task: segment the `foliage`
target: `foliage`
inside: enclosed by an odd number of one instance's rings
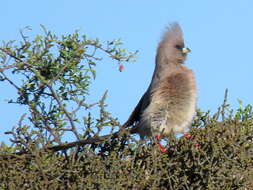
[[[95,67],[102,60],[97,55],[97,50],[117,61],[130,61],[134,54],[129,54],[119,47],[120,43],[116,41],[108,42],[105,47],[97,40],[88,40],[86,36],[80,36],[77,32],[71,35],[64,36],[60,39],[44,28],[45,36],[38,36],[30,42],[22,33],[23,40],[19,46],[12,43],[6,43],[1,49],[1,65],[0,72],[1,80],[8,83],[17,89],[18,97],[8,102],[26,106],[29,112],[22,116],[19,123],[6,133],[11,135],[12,146],[8,146],[2,143],[0,147],[0,189],[7,189],[190,189],[253,189],[253,148],[252,105],[244,107],[241,101],[238,110],[230,110],[227,100],[227,91],[223,105],[214,113],[198,111],[190,132],[192,138],[176,138],[172,136],[167,140],[167,152],[162,154],[152,141],[141,142],[126,132],[115,133],[115,127],[119,125],[118,121],[107,111],[105,102],[106,94],[96,103],[87,103],[87,97],[90,92],[89,87],[92,80],[96,76]],[[75,142],[64,143],[64,136],[67,132],[73,134]],[[101,131],[105,128],[109,128],[112,134],[101,137]],[[92,110],[99,108],[99,117],[92,116]],[[86,111],[84,116],[78,113],[81,109]]]
[[[65,35],[60,38],[48,31],[43,27],[44,35],[37,35],[32,41],[21,32],[22,40],[20,44],[13,42],[5,43],[1,49],[1,59],[0,78],[2,82],[7,82],[17,90],[18,97],[14,100],[9,98],[9,103],[19,104],[27,107],[29,111],[22,116],[17,126],[7,133],[12,135],[11,141],[14,143],[17,150],[29,152],[38,147],[44,148],[50,145],[62,144],[64,135],[74,136],[75,140],[86,139],[94,135],[99,136],[104,127],[109,127],[113,130],[115,126],[119,125],[116,119],[110,116],[106,109],[105,100],[107,93],[98,101],[94,103],[88,103],[87,98],[89,91],[90,84],[96,76],[95,66],[100,63],[102,59],[99,55],[103,56],[104,54],[112,58],[120,66],[121,62],[133,60],[135,53],[128,52],[124,49],[120,47],[122,43],[119,40],[109,41],[103,45],[98,39],[92,40],[87,37],[76,32],[70,35]],[[98,118],[93,118],[91,109],[95,109],[94,107],[100,108],[100,113]],[[86,115],[79,114],[79,110],[86,110]],[[23,123],[27,117],[30,122]]]

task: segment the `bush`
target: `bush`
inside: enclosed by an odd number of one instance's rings
[[[253,149],[252,106],[243,107],[241,103],[236,111],[231,110],[227,102],[227,91],[225,97],[225,101],[215,114],[198,111],[190,132],[191,138],[176,138],[172,135],[167,141],[167,153],[161,153],[152,140],[141,142],[127,132],[117,132],[117,126],[121,125],[106,109],[106,93],[98,102],[92,103],[86,102],[91,81],[96,76],[95,67],[102,59],[97,56],[97,51],[109,56],[122,67],[121,61],[131,61],[135,53],[129,53],[120,47],[121,43],[117,40],[103,44],[96,40],[91,40],[77,33],[59,38],[44,28],[44,35],[38,35],[31,41],[22,33],[23,40],[20,45],[12,43],[5,43],[1,49],[1,64],[0,73],[1,81],[8,83],[17,90],[17,98],[8,102],[28,107],[28,113],[22,115],[19,123],[6,133],[11,135],[12,146],[1,144],[0,151],[0,185],[1,189],[195,189],[253,189]],[[65,142],[64,135],[71,135],[75,138],[75,142]],[[103,136],[101,131],[105,128],[110,129],[111,133]],[[92,110],[99,107],[99,113],[97,119],[93,114]],[[77,114],[81,109],[86,110],[86,115]],[[17,80],[13,80],[14,76]]]

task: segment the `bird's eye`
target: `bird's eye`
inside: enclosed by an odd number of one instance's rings
[[[175,45],[174,47],[179,50],[182,50],[183,47],[180,45]]]

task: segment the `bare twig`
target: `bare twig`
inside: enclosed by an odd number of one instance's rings
[[[16,60],[20,62],[23,62],[20,58],[16,57],[11,51],[3,48],[0,48],[0,50],[8,55]]]
[[[9,65],[2,68],[0,68],[0,72],[10,69],[14,68],[20,65],[21,64],[12,64],[14,65]]]
[[[76,108],[71,112],[71,115],[75,115],[78,110],[82,107],[84,100],[85,99],[81,100],[76,100],[78,104]]]
[[[52,95],[55,99],[62,110],[65,114],[69,121],[73,132],[78,140],[81,138],[79,136],[75,125],[71,114],[67,111],[65,107],[62,103],[56,92],[54,90],[52,86],[48,84],[47,85],[47,86],[52,94]]]
[[[20,92],[20,88],[11,80],[7,77],[3,71],[0,71],[2,75],[3,75],[5,80],[6,80]]]
[[[225,90],[224,101],[221,107],[221,111],[222,121],[224,121],[225,117],[225,109],[227,108],[228,104],[227,103],[228,93],[228,89]]]
[[[5,53],[11,57],[12,58],[19,62],[18,64],[15,64],[3,67],[4,68],[0,68],[0,71],[2,71],[13,68],[23,65],[26,65],[30,67],[32,66],[26,62],[23,61],[12,53],[10,50],[6,49],[0,47],[0,51],[4,52]]]

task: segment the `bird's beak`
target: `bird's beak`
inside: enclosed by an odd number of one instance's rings
[[[183,49],[182,47],[182,51],[185,55],[186,54],[190,52],[192,51],[188,48],[186,47],[184,47]]]

